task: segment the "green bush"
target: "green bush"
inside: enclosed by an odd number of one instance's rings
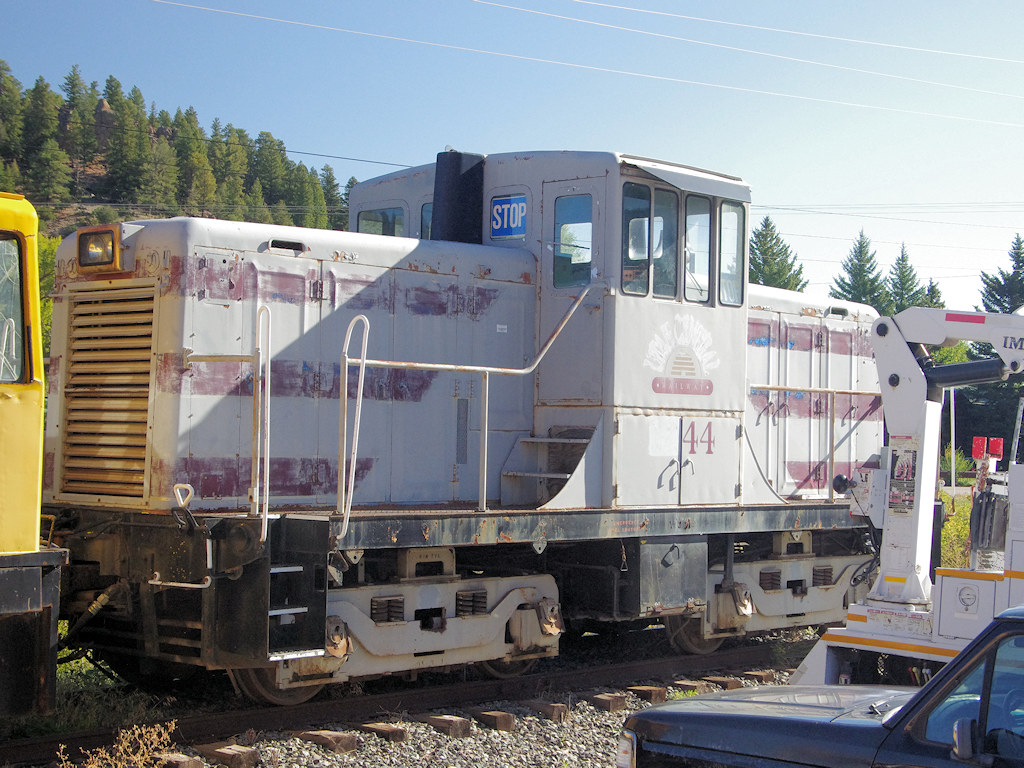
[[[972,501],[970,495],[957,495],[954,501],[947,493],[941,492],[940,497],[945,506],[945,522],[942,528],[940,566],[948,568],[968,568],[970,561],[970,532],[969,527]]]
[[[955,463],[957,478],[956,486],[962,486],[973,485],[975,478],[975,463],[958,449],[955,452]],[[951,446],[947,445],[940,459],[939,467],[940,477],[947,485],[951,485],[950,478]]]

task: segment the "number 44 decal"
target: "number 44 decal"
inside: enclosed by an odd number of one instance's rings
[[[691,421],[685,431],[683,437],[684,448],[687,443],[689,446],[689,454],[693,455],[699,452],[703,452],[709,455],[714,453],[714,446],[715,442],[712,433],[712,422],[703,422],[704,426],[703,431],[698,435],[699,422]]]

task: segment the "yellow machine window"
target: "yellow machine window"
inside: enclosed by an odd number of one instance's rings
[[[24,323],[21,253],[20,240],[8,234],[0,233],[0,383],[10,383],[23,381],[25,374]]]

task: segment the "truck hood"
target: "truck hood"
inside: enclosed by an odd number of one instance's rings
[[[650,748],[654,742],[682,750],[667,750],[681,755],[697,751],[778,759],[815,766],[870,766],[877,748],[888,733],[883,721],[916,694],[916,689],[873,686],[805,686],[769,686],[740,689],[675,701],[649,708],[630,717],[625,726]]]

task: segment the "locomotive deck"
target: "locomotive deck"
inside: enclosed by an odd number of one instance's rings
[[[776,530],[817,530],[853,527],[847,505],[808,501],[784,505],[719,506],[685,510],[676,508],[556,510],[519,509],[505,508],[482,512],[472,509],[433,508],[427,509],[388,509],[384,515],[380,510],[353,510],[346,539],[338,542],[339,548],[368,548],[402,546],[456,546],[503,543],[531,543],[596,540],[627,536],[655,537],[660,536],[738,533],[764,531],[769,525]],[[341,525],[341,519],[333,512],[318,510],[297,510],[287,515],[330,520],[333,530]]]

